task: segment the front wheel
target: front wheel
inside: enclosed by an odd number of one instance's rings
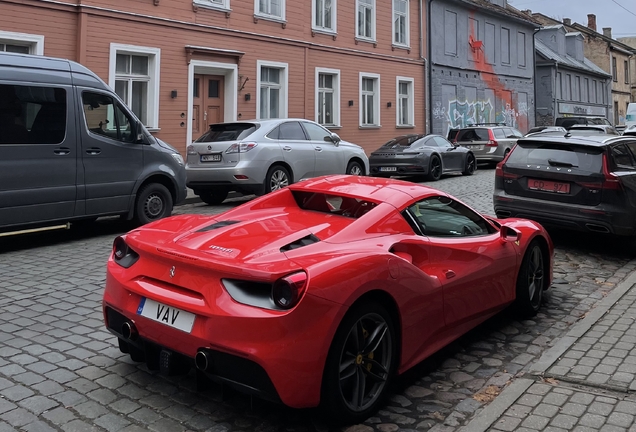
[[[288,170],[282,166],[276,165],[270,168],[266,176],[265,181],[265,194],[285,187],[292,183],[290,174]]]
[[[360,423],[373,413],[386,395],[393,375],[397,367],[397,343],[393,321],[384,307],[376,303],[366,303],[355,306],[348,312],[336,333],[327,358],[323,379],[321,402],[329,417],[343,423]]]
[[[136,201],[134,220],[140,225],[146,224],[160,219],[171,215],[173,204],[172,196],[168,189],[163,185],[158,183],[152,183],[144,186],[139,190]]]
[[[476,162],[475,157],[472,153],[468,153],[466,157],[465,170],[461,173],[464,175],[473,175],[476,169]]]
[[[516,288],[516,295],[515,306],[519,313],[524,317],[532,317],[536,315],[540,308],[542,300],[546,272],[542,249],[537,241],[530,242],[530,244],[524,256],[519,273]]]
[[[359,163],[355,161],[351,161],[348,165],[347,167],[346,174],[353,175],[364,175],[364,171],[362,167]]]

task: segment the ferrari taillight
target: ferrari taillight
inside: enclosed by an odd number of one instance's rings
[[[306,289],[307,281],[307,274],[303,271],[301,271],[278,279],[272,286],[272,299],[277,306],[283,309],[289,309],[295,306],[300,300]]]
[[[129,247],[125,240],[122,236],[118,236],[114,241],[113,246],[113,259],[116,263],[125,268],[129,268],[139,259],[139,255],[133,250]]]

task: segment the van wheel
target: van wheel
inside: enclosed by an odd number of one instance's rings
[[[218,205],[222,203],[227,197],[230,192],[226,189],[213,189],[211,190],[202,191],[198,193],[199,196],[203,202],[209,205]]]
[[[172,196],[166,187],[158,183],[152,183],[142,187],[138,193],[135,208],[135,222],[141,225],[149,223],[168,216],[172,213],[173,203]]]

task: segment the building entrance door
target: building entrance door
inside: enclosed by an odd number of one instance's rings
[[[223,122],[224,118],[223,111],[224,113],[224,77],[215,75],[204,75],[194,74],[193,97],[192,134],[192,142],[208,130],[210,124]]]

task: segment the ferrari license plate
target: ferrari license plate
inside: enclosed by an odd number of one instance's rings
[[[545,180],[532,179],[528,179],[528,188],[532,190],[536,190],[555,193],[566,194],[570,193],[570,185],[569,183],[549,181]]]
[[[192,329],[195,317],[195,314],[178,309],[143,297],[138,307],[137,314],[185,332],[190,333]]]
[[[218,162],[222,160],[221,154],[210,154],[206,155],[201,155],[200,159],[202,163],[203,162]]]
[[[381,167],[378,169],[382,172],[393,172],[397,171],[397,168],[395,167]]]

